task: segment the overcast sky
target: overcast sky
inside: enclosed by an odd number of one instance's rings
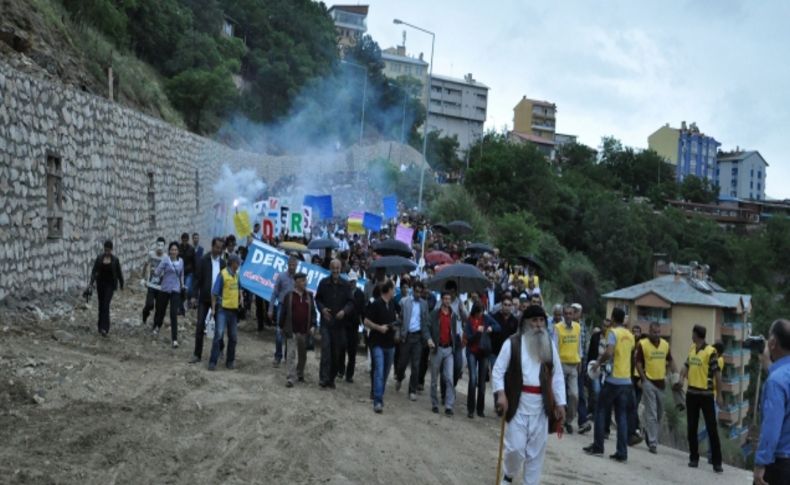
[[[696,121],[700,129],[720,141],[723,149],[746,148],[759,150],[768,163],[767,197],[790,198],[790,164],[787,157],[790,119],[790,2],[779,0],[743,1],[732,0],[686,1],[575,1],[369,0],[368,31],[383,49],[400,43],[404,26],[392,24],[394,17],[436,32],[434,73],[462,77],[466,72],[490,87],[486,128],[512,127],[513,108],[523,95],[555,102],[558,108],[557,131],[580,136],[580,141],[597,148],[603,135],[612,135],[633,147],[647,147],[647,136],[666,122],[678,128],[681,121]],[[430,36],[407,28],[407,52],[430,54]]]

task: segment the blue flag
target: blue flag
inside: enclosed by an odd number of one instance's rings
[[[365,212],[363,219],[363,227],[372,231],[380,231],[382,226],[383,220],[381,216],[367,212]]]
[[[333,210],[332,195],[322,195],[318,196],[310,195],[306,195],[303,200],[303,205],[309,206],[318,212],[318,220],[324,220],[333,218]]]
[[[397,206],[397,195],[390,195],[383,197],[383,207],[384,217],[388,219],[392,219],[397,217],[398,213]]]

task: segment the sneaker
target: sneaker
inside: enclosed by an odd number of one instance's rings
[[[292,381],[290,380],[289,379],[286,383],[286,387],[288,388],[292,388],[294,385]]]
[[[395,387],[396,391],[400,391],[402,384],[402,380],[396,380],[396,384]]]
[[[688,467],[693,468],[698,468],[698,461],[691,461],[688,463]]]
[[[566,433],[569,434],[573,434],[573,428],[571,424],[566,423],[564,427]]]
[[[724,472],[723,467],[720,465],[713,467],[714,472],[719,473],[719,474]]]
[[[192,364],[197,363],[201,361],[201,358],[197,356],[193,355],[190,360],[189,363]]]
[[[230,370],[236,369],[235,368],[235,362],[228,362],[230,363],[226,363],[226,368]]]
[[[627,462],[627,457],[626,457],[616,453],[609,456],[610,459],[616,461],[620,463],[624,463]]]
[[[586,422],[578,429],[578,433],[581,434],[583,434],[590,431],[592,429],[592,425],[588,422]]]
[[[448,408],[446,409],[445,410],[445,415],[451,417],[455,414],[454,413],[452,409]]]
[[[216,364],[209,363],[208,368],[209,371],[215,371],[216,369]]]
[[[439,412],[439,408],[437,406],[433,406],[432,408],[432,412],[436,414],[440,413]]]
[[[417,397],[416,393],[410,393],[409,396],[410,401],[416,401],[417,399]]]
[[[653,454],[657,454],[657,446],[655,445],[651,445],[653,446],[649,446],[649,452]]]
[[[381,414],[383,410],[383,405],[380,403],[376,403],[373,408],[375,413]]]
[[[179,346],[177,339],[176,341],[175,339],[172,343],[172,347],[173,349],[177,349]]]
[[[592,444],[582,449],[584,450],[583,451],[589,455],[598,456],[602,456],[603,454],[603,450],[601,449],[596,448],[594,444]]]
[[[151,332],[151,336],[155,338],[158,337],[159,333],[159,328],[155,327],[153,327]]]

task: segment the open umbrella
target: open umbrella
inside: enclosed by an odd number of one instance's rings
[[[309,249],[303,244],[291,241],[287,241],[279,243],[278,248],[289,251],[303,252],[309,252]]]
[[[395,239],[388,239],[374,246],[373,251],[382,256],[401,256],[407,258],[411,258],[413,255],[411,248],[407,244]]]
[[[372,262],[369,267],[371,270],[375,270],[379,268],[384,268],[387,274],[399,274],[411,272],[417,268],[417,264],[413,261],[400,256],[384,256]]]
[[[314,249],[318,250],[325,249],[334,249],[338,248],[338,244],[334,240],[330,239],[314,239],[309,242],[307,246],[308,249]]]
[[[474,231],[471,226],[468,222],[458,220],[448,223],[446,226],[449,230],[455,234],[459,235],[470,234]]]
[[[445,225],[440,223],[432,226],[432,229],[437,232],[439,232],[446,235],[450,233],[450,229]]]
[[[430,265],[448,264],[452,264],[454,261],[452,257],[447,253],[443,251],[436,250],[426,253],[425,258],[426,262]]]
[[[521,255],[523,256],[518,256],[518,260],[524,264],[530,265],[536,268],[536,270],[543,270],[543,266],[541,262],[533,255]]]
[[[466,250],[471,253],[486,253],[484,252],[492,253],[494,252],[494,248],[488,244],[480,243],[472,243],[466,247]]]
[[[436,291],[441,291],[445,290],[447,283],[451,281],[455,283],[459,293],[466,293],[474,291],[481,292],[486,290],[490,284],[485,275],[476,267],[472,265],[461,263],[447,266],[436,273],[435,276],[426,281],[426,286],[430,289]]]

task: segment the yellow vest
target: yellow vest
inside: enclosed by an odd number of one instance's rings
[[[574,321],[569,329],[564,322],[555,324],[555,328],[557,336],[558,348],[560,359],[563,364],[579,364],[581,361],[581,357],[579,354],[579,343],[581,336],[581,328],[579,323]]]
[[[719,371],[723,374],[724,363],[724,359],[723,356],[719,356],[717,361],[719,369]],[[714,393],[716,393],[717,389],[716,383],[715,379],[712,379],[713,389]]]
[[[649,338],[645,338],[640,343],[643,357],[645,362],[644,369],[646,375],[648,379],[656,381],[663,381],[666,377],[666,360],[669,353],[669,345],[666,340],[660,339],[657,347],[653,345]]]
[[[717,354],[714,346],[707,345],[698,352],[695,344],[692,344],[689,353],[687,362],[688,368],[688,386],[704,390],[713,390],[712,378],[709,374],[710,366],[710,359]]]
[[[220,276],[223,278],[221,301],[222,308],[230,310],[236,310],[239,306],[239,295],[238,274],[231,275],[227,268],[226,268],[221,271]]]
[[[635,346],[634,336],[628,329],[621,327],[611,328],[611,332],[614,332],[616,341],[613,358],[613,362],[612,377],[619,379],[630,379],[632,376],[632,353]]]

